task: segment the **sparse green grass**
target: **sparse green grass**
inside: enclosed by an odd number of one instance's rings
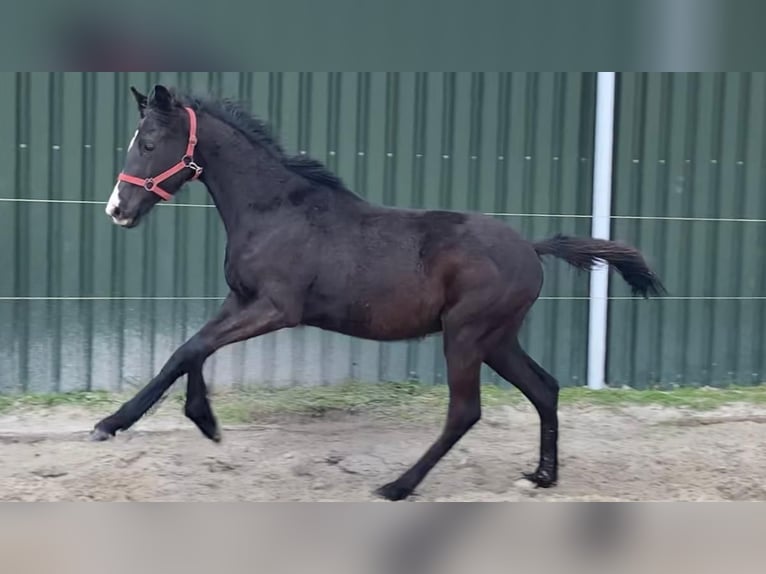
[[[563,389],[561,393],[561,404],[572,404],[577,405],[588,404],[604,406],[652,405],[700,410],[710,410],[732,403],[766,404],[766,384],[757,386],[735,386],[723,388],[699,388],[687,387],[668,390],[647,389],[643,390],[619,389],[608,389],[601,391],[593,391],[586,388],[571,388]]]
[[[115,404],[118,400],[115,395],[105,392],[97,391],[93,392],[81,392],[15,395],[0,395],[0,414],[19,408],[47,408],[67,406],[74,406],[86,408],[98,408]]]
[[[333,386],[276,388],[258,388],[221,392],[212,397],[214,408],[222,423],[231,424],[254,422],[273,416],[321,417],[335,413],[363,413],[375,416],[395,416],[410,420],[442,415],[446,407],[448,397],[446,387],[409,383],[350,383]],[[751,387],[730,387],[722,389],[698,388],[681,388],[670,390],[634,390],[612,389],[593,391],[583,388],[567,388],[561,390],[560,405],[589,405],[614,408],[631,405],[652,405],[700,410],[710,410],[731,403],[766,404],[766,385]],[[60,394],[37,394],[17,396],[0,396],[0,413],[24,409],[38,409],[60,407],[74,407],[107,412],[119,405],[128,396],[99,392],[76,392]],[[525,401],[524,397],[514,389],[485,385],[482,394],[483,406],[517,405]],[[175,392],[167,399],[180,406],[185,398],[182,392]]]

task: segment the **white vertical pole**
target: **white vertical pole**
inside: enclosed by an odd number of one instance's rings
[[[613,148],[615,101],[615,72],[598,72],[597,77],[597,84],[592,207],[592,237],[610,240]],[[587,382],[589,389],[604,389],[606,378],[606,359],[608,296],[609,273],[606,265],[601,265],[591,273],[590,282]]]

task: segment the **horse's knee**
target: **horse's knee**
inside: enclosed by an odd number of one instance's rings
[[[477,402],[471,402],[469,403],[462,403],[451,407],[448,417],[447,426],[451,429],[462,433],[466,432],[481,420],[481,405]]]
[[[187,394],[186,400],[184,406],[184,415],[193,420],[204,416],[206,408],[205,404],[207,401],[206,397],[201,397],[194,395],[194,396]]]
[[[466,426],[466,430],[469,429],[478,423],[481,419],[481,408],[477,406],[475,409],[465,415],[464,422]]]
[[[185,414],[192,419],[196,414],[203,413],[209,409],[206,384],[204,380],[202,369],[203,363],[200,361],[193,361],[189,366],[187,373],[188,382],[187,383],[187,392],[185,404]]]

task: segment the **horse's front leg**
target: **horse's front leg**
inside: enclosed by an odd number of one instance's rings
[[[208,398],[206,386],[203,375],[203,364],[196,364],[191,366],[187,374],[187,391],[184,412],[187,417],[195,423],[195,424],[206,437],[215,442],[219,442],[221,438],[219,427]]]
[[[116,412],[97,423],[91,435],[92,440],[105,440],[122,430],[127,430],[149,410],[167,391],[177,379],[186,373],[190,374],[189,389],[192,397],[187,397],[187,413],[203,432],[213,438],[218,436],[217,424],[211,432],[210,425],[200,426],[200,421],[205,425],[205,403],[211,417],[212,415],[205,393],[205,386],[201,374],[202,366],[207,358],[223,346],[251,338],[297,324],[295,314],[290,312],[293,306],[276,306],[270,298],[264,297],[251,302],[242,302],[235,294],[230,294],[215,317],[185,343],[175,351],[156,377],[132,398],[121,406]]]

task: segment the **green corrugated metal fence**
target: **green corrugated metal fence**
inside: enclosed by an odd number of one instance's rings
[[[0,141],[0,240],[3,246],[0,294],[0,389],[33,391],[118,387],[146,382],[176,346],[197,329],[216,308],[215,298],[225,293],[221,269],[224,239],[217,217],[200,185],[193,185],[175,204],[157,209],[142,228],[128,232],[114,227],[102,211],[137,119],[128,85],[147,88],[156,82],[237,98],[275,125],[289,150],[306,152],[329,163],[358,192],[375,201],[405,206],[442,207],[514,214],[589,213],[594,74],[436,73],[286,73],[282,73],[54,74],[0,74],[0,125],[6,134]],[[298,328],[223,350],[208,367],[214,384],[317,384],[353,378],[367,380],[417,378],[438,383],[445,377],[438,337],[417,343],[379,344]],[[587,303],[581,300],[548,300],[538,303],[525,333],[530,349],[567,384],[580,384],[584,374]],[[533,238],[560,231],[588,233],[588,219],[501,216]],[[587,295],[587,282],[561,265],[550,265],[545,295],[562,297]],[[63,200],[70,203],[36,203],[32,200]]]
[[[137,120],[128,85],[145,89],[157,82],[240,99],[275,126],[289,151],[306,151],[336,170],[354,190],[374,201],[403,206],[451,208],[495,213],[533,239],[559,232],[587,235],[590,229],[595,73],[406,72],[208,73],[0,73],[0,307],[0,390],[7,392],[108,388],[144,384],[181,342],[203,324],[226,291],[222,274],[224,234],[202,186],[193,183],[174,204],[160,206],[139,229],[127,231],[114,227],[102,211]],[[638,244],[658,266],[674,296],[757,296],[766,293],[758,251],[764,244],[764,224],[658,220],[654,216],[764,217],[762,181],[764,76],[760,75],[621,75],[619,86],[614,210],[616,214],[649,216],[647,220],[616,220],[612,236]],[[644,386],[658,381],[717,384],[732,380],[756,380],[762,372],[763,302],[754,300],[633,302],[619,299],[610,303],[609,382]],[[222,350],[207,367],[213,385],[280,384],[324,384],[348,379],[444,381],[439,337],[411,343],[380,344],[307,329],[295,329]],[[530,352],[566,385],[584,384],[587,332],[587,276],[579,276],[559,261],[547,263],[544,297],[533,310],[523,335]],[[628,293],[614,280],[611,293],[620,298]]]
[[[643,387],[654,384],[716,385],[762,383],[766,378],[766,347],[763,340],[766,317],[766,266],[763,255],[766,247],[766,123],[766,73],[679,74],[620,74],[613,213],[643,217],[647,219],[616,219],[612,236],[629,239],[651,254],[673,297],[666,301],[642,302],[614,300],[610,306],[608,374],[610,383]],[[610,295],[617,297],[628,295],[627,290],[615,280]]]

